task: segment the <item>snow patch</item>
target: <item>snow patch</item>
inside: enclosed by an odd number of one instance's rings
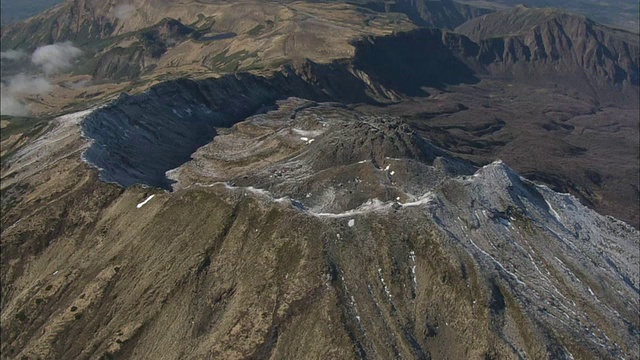
[[[412,276],[414,291],[415,292],[417,288],[416,268],[416,260],[415,253],[412,249],[409,254],[409,258],[411,263],[412,263],[411,269],[412,273]]]
[[[562,223],[561,219],[559,215],[549,202],[549,201],[545,199],[545,201],[547,205],[548,206],[551,213],[558,222]]]
[[[419,206],[423,205],[428,204],[433,200],[434,200],[434,196],[432,192],[427,192],[421,197],[412,202],[411,202],[400,204],[403,208],[406,207],[410,207]]]
[[[324,131],[320,130],[304,130],[296,128],[293,128],[292,131],[298,135],[306,137],[316,137],[324,133]]]
[[[504,226],[508,228],[511,226],[511,222],[507,219],[500,217],[498,217],[498,221]]]
[[[392,296],[382,275],[382,269],[380,268],[378,268],[378,274],[382,284],[385,292],[389,301],[391,301]]]
[[[348,222],[348,226],[351,227],[353,227],[355,225],[355,221],[354,219],[350,219]]]
[[[136,205],[138,206],[135,206],[139,209],[143,207],[145,205],[153,198],[154,198],[155,195],[151,195],[142,202]]]
[[[72,124],[78,124],[87,116],[100,107],[96,107],[90,109],[65,115],[59,117],[59,121]]]
[[[179,117],[179,118],[183,118],[183,115],[178,112],[177,109],[172,109],[172,111],[174,114],[175,115]]]
[[[340,213],[314,213],[314,215],[320,217],[335,218],[339,218],[350,217],[355,215],[359,215],[377,211],[385,211],[390,209],[392,204],[390,203],[384,203],[377,199],[371,199],[355,209]]]
[[[512,272],[511,272],[504,267],[500,262],[488,253],[476,245],[474,241],[470,238],[468,238],[468,239],[473,246],[483,254],[488,257],[504,271],[510,275],[520,284],[526,286],[526,283],[525,283],[519,279],[517,275]]]

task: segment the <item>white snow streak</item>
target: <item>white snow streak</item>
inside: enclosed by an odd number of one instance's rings
[[[384,290],[387,296],[389,301],[391,301],[392,296],[382,275],[382,269],[380,268],[378,268],[378,274],[382,284],[383,284]]]
[[[545,199],[545,201],[550,210],[551,213],[555,218],[558,222],[562,223],[561,219],[559,215],[549,202],[549,201]]]
[[[143,207],[145,205],[153,198],[154,198],[155,195],[151,195],[142,202],[136,205],[138,206],[135,206],[139,209]]]
[[[416,260],[415,253],[412,249],[409,254],[409,257],[412,264],[411,268],[412,272],[412,277],[414,288],[414,292],[416,291],[417,287],[416,268]]]
[[[387,210],[391,208],[392,203],[384,203],[377,199],[373,199],[366,202],[359,207],[355,209],[340,213],[315,213],[315,215],[319,217],[336,218],[341,218],[364,214],[371,212]]]
[[[433,193],[429,192],[428,192],[421,197],[412,202],[411,202],[400,204],[403,208],[406,207],[411,207],[429,204],[434,198],[434,197]]]
[[[297,134],[301,136],[310,137],[316,137],[324,133],[324,131],[322,130],[304,130],[296,128],[291,129]]]
[[[488,253],[476,245],[471,238],[468,238],[471,243],[475,248],[495,262],[500,268],[510,275],[519,283],[526,286],[526,283],[525,283],[518,278],[518,276],[508,270],[496,259]]]

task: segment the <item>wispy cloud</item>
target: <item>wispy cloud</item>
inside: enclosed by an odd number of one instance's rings
[[[81,89],[91,85],[91,81],[84,79],[86,80],[72,81],[65,82],[59,85],[63,87],[63,88],[72,89]]]
[[[44,75],[30,75],[23,73],[7,78],[3,78],[0,84],[1,96],[0,114],[4,115],[25,116],[31,113],[29,104],[27,98],[30,96],[47,94],[52,92],[56,86],[49,80],[49,76],[55,74],[73,69],[74,61],[83,54],[82,50],[76,47],[70,42],[68,42],[60,43],[38,47],[31,55],[31,62],[40,68],[44,73]],[[19,61],[29,56],[22,50],[9,50],[0,54],[1,60]],[[81,81],[76,83],[72,83],[67,87],[72,88],[79,88],[85,86],[86,82]]]
[[[14,94],[35,95],[40,95],[48,93],[53,89],[53,84],[47,79],[43,77],[33,76],[26,75],[21,73],[11,78],[9,81],[7,88],[10,92]]]
[[[126,4],[122,4],[115,7],[114,12],[115,17],[120,20],[123,21],[128,19],[135,13],[136,9],[133,5]]]
[[[0,52],[0,59],[3,59],[15,61],[20,60],[26,57],[27,53],[22,50],[14,50],[12,49],[5,52]]]
[[[42,46],[36,49],[32,55],[31,59],[34,64],[40,66],[47,75],[55,74],[64,71],[70,70],[73,66],[73,61],[83,54],[82,50],[76,47],[69,41],[62,43],[58,43],[50,45]]]
[[[28,105],[21,102],[12,94],[8,91],[4,85],[0,85],[0,115],[22,116],[26,116],[30,114],[30,109],[29,111]]]
[[[4,115],[21,116],[28,116],[31,112],[28,103],[20,100],[22,97],[30,95],[41,95],[46,94],[52,91],[54,86],[49,80],[43,77],[26,75],[21,73],[9,79],[7,84],[1,83],[0,88],[1,95],[0,102],[1,100],[0,114]]]

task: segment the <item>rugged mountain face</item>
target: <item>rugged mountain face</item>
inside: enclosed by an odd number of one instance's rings
[[[607,28],[582,17],[571,15],[552,9],[530,9],[520,6],[512,10],[486,15],[463,24],[455,31],[471,37],[480,47],[477,57],[484,64],[490,67],[493,72],[502,73],[516,73],[521,72],[528,77],[535,73],[545,73],[554,72],[558,75],[577,77],[582,75],[593,88],[601,88],[603,82],[616,84],[621,87],[630,86],[638,86],[638,66],[639,62],[637,34]]]
[[[169,14],[176,19],[180,19],[188,24],[197,23],[207,17],[208,25],[216,26],[215,22],[221,20],[229,26],[242,28],[242,17],[237,17],[234,25],[227,20],[235,15],[229,14],[221,15],[230,4],[224,3],[211,3],[192,1],[158,1],[136,0],[124,3],[119,1],[69,0],[55,8],[28,21],[24,24],[8,27],[3,34],[7,43],[2,47],[30,47],[37,44],[66,41],[70,40],[82,45],[98,40],[139,30],[156,24]],[[470,19],[494,11],[489,9],[448,0],[400,0],[395,2],[373,1],[369,2],[329,1],[328,6],[352,3],[381,12],[392,12],[404,14],[412,21],[421,26],[428,26],[452,29]],[[245,2],[243,6],[251,6],[287,9],[293,1],[287,1]],[[30,32],[20,32],[26,26]],[[254,25],[245,29],[254,29]]]
[[[139,78],[142,73],[153,69],[154,62],[161,58],[170,48],[178,44],[191,38],[197,38],[203,35],[193,29],[184,25],[175,19],[166,18],[156,25],[132,36],[131,40],[136,44],[125,47],[116,46],[110,49],[100,56],[93,70],[93,78],[97,80],[110,79],[118,80]]]
[[[134,79],[146,83],[183,77],[210,77],[215,74],[222,75],[237,71],[274,72],[284,64],[306,59],[324,63],[351,57],[354,49],[350,42],[364,35],[382,35],[415,27],[406,16],[395,13],[380,13],[340,2],[324,4],[309,2],[223,2],[205,3],[196,1],[182,2],[135,1],[130,3],[110,2],[88,0],[79,4],[68,2],[49,12],[2,30],[2,51],[19,48],[30,50],[38,46],[69,39],[86,52],[81,66],[75,69],[76,74],[94,75],[101,80],[121,81]],[[171,32],[167,24],[181,29],[168,39],[154,34]],[[60,24],[53,28],[67,29],[59,35],[50,35],[51,23]],[[167,17],[176,20],[168,22]]]
[[[86,148],[78,126],[87,113],[57,119],[57,129],[23,151],[12,177],[25,179],[22,199],[3,217],[2,353],[12,356],[95,358],[100,357],[175,358],[224,357],[301,358],[311,354],[336,358],[535,357],[539,358],[636,357],[640,334],[636,301],[639,284],[638,232],[621,222],[598,215],[572,198],[529,183],[499,161],[478,170],[431,145],[393,117],[365,115],[339,105],[291,99],[278,103],[278,109],[246,119],[195,153],[194,159],[170,174],[176,181],[173,194],[136,186],[124,190],[101,181],[79,161],[78,152]],[[38,173],[27,176],[29,157],[40,159]]]
[[[492,0],[490,3],[497,8],[506,8],[521,5],[538,8],[551,7],[562,9],[569,12],[586,16],[600,23],[617,28],[621,28],[636,33],[640,30],[637,14],[640,9],[640,5],[635,0],[621,0],[614,3],[603,3],[596,0],[587,0],[578,2],[567,0],[557,0],[553,1],[543,0]],[[470,0],[469,4],[488,4],[483,0]]]
[[[337,101],[345,103],[397,104],[386,109],[378,107],[375,111],[387,114],[402,113],[426,138],[478,165],[499,157],[507,159],[532,179],[543,181],[558,191],[571,192],[593,207],[636,224],[639,211],[631,203],[638,197],[632,148],[636,135],[626,129],[634,126],[637,106],[625,100],[637,96],[639,88],[625,80],[619,82],[607,76],[604,63],[586,79],[581,71],[554,77],[556,67],[572,64],[573,55],[565,55],[556,62],[546,59],[512,62],[486,61],[481,45],[464,36],[434,29],[424,29],[392,36],[367,38],[354,44],[354,59],[324,64],[303,61],[267,78],[246,74],[193,83],[185,81],[169,82],[140,95],[122,99],[96,112],[83,125],[86,134],[97,143],[84,155],[102,169],[121,169],[107,180],[127,186],[138,183],[170,188],[163,174],[187,161],[191,153],[209,141],[217,132],[216,127],[231,125],[257,109],[273,106],[276,100],[292,96],[321,101]],[[438,95],[439,90],[455,84],[475,84],[466,90],[456,89],[457,95]],[[593,150],[612,140],[621,146],[611,146],[608,155]],[[613,67],[627,66],[631,60],[619,53]],[[587,141],[576,135],[579,130],[599,134]],[[629,109],[618,109],[605,102],[613,93],[618,97],[611,101]],[[525,154],[533,147],[538,161],[532,163]],[[617,117],[620,126],[618,130],[608,125],[611,116]],[[496,82],[490,73],[503,74],[509,69],[514,70]],[[570,81],[589,85],[576,92]],[[433,97],[403,101],[408,96],[426,96],[433,92]],[[524,75],[538,70],[542,77],[532,79]],[[234,105],[220,113],[221,101]],[[503,82],[517,80],[517,86],[505,86]],[[626,182],[622,179],[631,179],[628,186],[608,184]],[[530,106],[532,102],[546,103],[547,107]],[[566,165],[558,168],[555,164],[566,161]],[[610,157],[621,159],[613,165]],[[532,146],[541,136],[544,141]],[[602,196],[615,201],[602,201]],[[139,139],[130,146],[132,138]]]
[[[42,44],[48,44],[70,40],[80,44],[86,44],[113,35],[115,30],[114,21],[107,16],[104,6],[108,6],[109,2],[104,2],[100,9],[95,8],[92,0],[71,0],[58,5],[36,16],[25,21],[2,29],[3,49],[20,47],[27,48],[32,48]]]
[[[580,18],[521,8],[471,21],[458,29],[466,35],[435,29],[406,30],[406,16],[340,3],[208,3],[135,1],[114,16],[118,2],[75,1],[74,13],[63,15],[66,4],[39,19],[54,19],[73,37],[103,38],[92,50],[98,65],[87,63],[97,78],[130,81],[136,91],[79,112],[56,117],[41,137],[3,149],[2,173],[1,347],[3,358],[257,358],[420,359],[443,358],[498,359],[509,358],[604,359],[639,358],[640,233],[630,225],[595,212],[593,208],[635,223],[638,218],[637,46],[627,33],[613,31]],[[462,9],[454,3],[405,3],[439,21],[429,8]],[[16,36],[15,27],[2,38],[37,42],[42,32]],[[175,79],[193,70],[207,69],[207,79]],[[252,68],[256,71],[215,76],[211,74]],[[113,26],[83,25],[82,17]],[[562,194],[530,180],[546,183]]]

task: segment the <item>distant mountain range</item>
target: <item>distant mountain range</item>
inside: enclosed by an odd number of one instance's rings
[[[572,1],[540,0],[473,0],[457,2],[440,2],[441,4],[429,4],[423,1],[399,0],[392,2],[356,0],[352,2],[374,7],[397,11],[403,9],[411,13],[410,16],[422,19],[425,23],[434,24],[439,27],[445,22],[451,24],[451,20],[466,18],[476,9],[502,9],[519,5],[525,5],[531,7],[552,7],[562,9],[590,17],[599,22],[632,31],[638,32],[640,6],[636,0],[623,0],[610,3],[605,3],[593,0],[576,2]],[[2,24],[7,25],[35,15],[39,12],[65,0],[26,0],[22,1],[2,0],[0,6]],[[437,15],[441,18],[433,18],[428,14],[434,10],[427,8],[431,6],[441,7],[448,10]]]

